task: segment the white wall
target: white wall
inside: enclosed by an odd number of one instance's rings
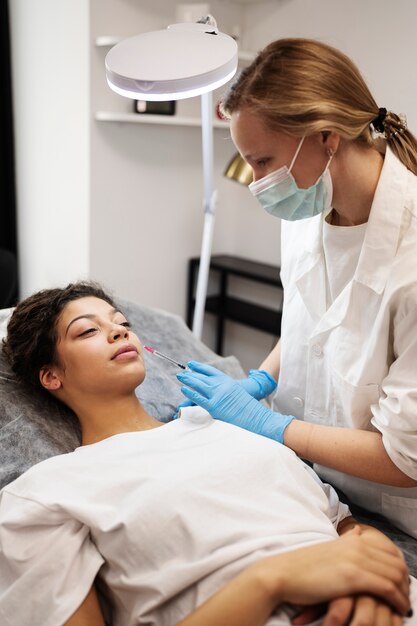
[[[93,46],[97,35],[128,35],[163,26],[174,20],[176,0],[15,0],[11,3],[16,106],[19,216],[23,292],[53,283],[62,283],[87,272],[121,296],[184,315],[187,260],[199,254],[203,222],[202,201],[201,139],[199,129],[96,122],[93,115],[98,110],[130,111],[130,102],[110,91],[104,79],[105,49]],[[229,33],[239,24],[243,48],[257,50],[282,35],[315,37],[343,49],[359,65],[380,105],[407,114],[410,128],[417,133],[417,78],[413,63],[417,55],[417,3],[413,0],[403,0],[395,6],[380,0],[313,0],[260,0],[244,5],[227,0],[211,0],[211,8],[222,30]],[[223,178],[222,170],[235,151],[227,131],[215,130],[215,183],[220,191],[213,247],[215,252],[235,254],[278,265],[280,257],[279,222],[264,213],[245,188]],[[272,337],[236,324],[227,324],[226,353],[235,353],[246,367],[255,365],[271,347]],[[234,289],[254,299],[273,301],[271,289],[252,289],[242,281],[234,281]],[[199,99],[177,103],[179,113],[199,107]],[[214,330],[208,315],[204,337],[210,344]]]
[[[417,3],[413,0],[404,0],[394,3],[383,0],[350,0],[346,3],[339,0],[317,0],[310,2],[303,0],[271,0],[267,3],[256,2],[248,6],[245,16],[246,26],[245,31],[246,35],[245,45],[256,51],[272,40],[289,36],[312,37],[333,45],[345,52],[358,65],[374,96],[379,105],[397,112],[406,112],[410,128],[417,134],[417,74],[414,61],[417,57]]]
[[[13,0],[10,4],[16,155],[18,218],[18,235],[21,295],[26,295],[37,289],[64,283],[89,274],[89,105],[88,20],[88,4],[83,0]]]
[[[202,177],[201,132],[199,128],[152,126],[95,122],[92,133],[92,194],[91,267],[93,275],[119,291],[123,296],[182,314],[185,310],[185,300],[187,260],[199,254],[203,224],[202,199],[203,184]],[[262,213],[246,189],[223,178],[222,173],[235,150],[228,131],[216,129],[214,133],[215,181],[219,194],[213,251],[238,254],[277,264],[279,259],[279,226],[276,222],[273,229],[264,226],[271,223]],[[92,38],[105,34],[132,34],[138,31],[163,27],[175,18],[175,2],[121,2],[106,0],[104,12],[102,0],[93,0],[91,18]],[[115,94],[105,84],[104,63],[106,49],[93,50],[92,73],[94,84],[92,98],[92,117],[98,109],[131,112],[132,102]],[[233,27],[233,14],[237,20],[241,8],[217,1],[216,18],[222,28]],[[199,98],[177,103],[177,112],[200,110]],[[265,232],[265,239],[261,245],[253,231]],[[211,2],[212,10],[216,9],[216,2]]]

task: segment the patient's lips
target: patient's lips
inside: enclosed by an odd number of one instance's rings
[[[132,344],[123,344],[115,353],[112,357],[112,360],[127,360],[138,357],[138,349]]]

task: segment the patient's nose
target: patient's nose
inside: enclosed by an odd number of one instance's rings
[[[126,338],[129,336],[129,332],[127,328],[121,325],[116,324],[112,329],[110,335],[112,341],[116,341],[121,338]]]

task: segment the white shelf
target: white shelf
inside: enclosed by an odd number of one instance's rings
[[[180,126],[201,127],[201,119],[196,117],[175,116],[146,114],[126,113],[120,113],[104,111],[97,111],[95,115],[95,120],[102,122],[112,122],[150,124]],[[227,121],[215,120],[213,122],[213,127],[217,129],[229,129],[229,124]]]

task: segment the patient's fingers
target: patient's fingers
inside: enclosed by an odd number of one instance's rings
[[[408,594],[404,594],[394,582],[390,578],[389,579],[369,571],[366,574],[366,583],[364,586],[368,591],[369,593],[378,597],[387,603],[401,614],[405,615],[410,608],[410,604]]]
[[[371,560],[370,566],[374,572],[390,580],[401,590],[403,594],[408,596],[410,585],[409,573],[408,568],[401,554],[395,554],[370,545],[365,546],[366,553]]]
[[[326,604],[320,604],[318,605],[308,606],[302,609],[296,616],[291,619],[291,624],[294,626],[306,626],[320,617],[326,613]],[[344,622],[341,622],[340,626],[344,626]]]
[[[337,598],[329,603],[327,612],[324,618],[322,626],[344,626],[349,623],[348,620],[352,613],[356,598],[355,596],[348,596]]]
[[[376,626],[379,624],[374,620],[376,619],[377,605],[379,601],[374,598],[367,595],[364,595],[357,598],[353,611],[352,617],[350,622],[350,626],[361,626],[364,624],[371,626]],[[392,612],[389,608],[389,614]]]
[[[404,556],[400,549],[396,546],[390,540],[379,533],[374,535],[365,532],[361,537],[361,542],[363,554],[368,556],[368,557],[374,565],[374,571],[394,581],[401,589],[404,593],[408,594],[410,585],[409,572]],[[350,533],[346,533],[345,538]]]
[[[330,602],[325,616],[323,620],[322,626],[402,626],[404,619],[382,600],[368,595],[358,595],[338,598]],[[291,622],[296,626],[297,622]],[[298,624],[305,624],[305,621]]]
[[[372,561],[366,565],[368,571],[373,573],[379,577],[385,579],[386,590],[378,595],[390,601],[394,598],[398,601],[401,598],[408,602],[410,587],[408,575],[408,570],[404,567],[404,563],[399,559],[385,559],[386,555],[371,550],[367,553],[367,557]]]
[[[375,598],[365,595],[357,598],[352,616],[350,623],[349,621],[350,626],[362,626],[365,624],[368,626],[400,626],[403,622],[403,618],[393,611],[393,609],[384,602]]]
[[[375,610],[375,626],[389,626],[402,625],[404,622],[403,618],[394,612],[390,607],[383,603],[377,603]],[[357,626],[362,626],[363,622],[357,622]]]

